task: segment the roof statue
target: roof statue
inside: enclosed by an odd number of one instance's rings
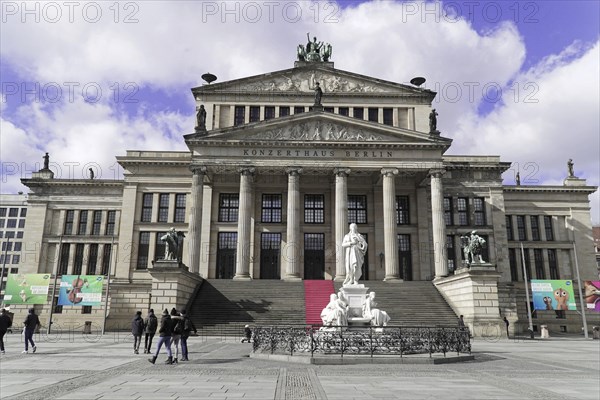
[[[297,47],[297,53],[298,61],[319,62],[328,62],[332,54],[332,48],[331,44],[322,42],[318,42],[316,36],[311,41],[309,33],[307,33],[308,42],[307,42],[306,46],[299,44]]]

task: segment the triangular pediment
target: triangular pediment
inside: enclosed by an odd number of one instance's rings
[[[423,144],[449,146],[452,140],[435,135],[431,135],[390,126],[324,112],[309,112],[245,125],[214,130],[205,135],[193,134],[185,136],[186,140],[210,141],[257,142],[278,142],[285,141],[311,143],[357,143],[372,142],[394,144]]]
[[[303,94],[314,91],[315,83],[319,82],[322,89],[325,93],[346,94],[350,95],[363,94],[373,94],[428,97],[432,99],[436,94],[430,90],[383,80],[326,66],[321,63],[309,63],[303,66],[250,77],[202,86],[192,89],[193,94],[224,93],[234,91],[238,93],[252,93],[256,95],[273,93],[274,94],[292,93]]]

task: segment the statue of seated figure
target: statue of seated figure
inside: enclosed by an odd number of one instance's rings
[[[336,294],[330,294],[330,301],[325,308],[321,311],[321,318],[323,322],[323,327],[338,326],[344,326],[348,325],[347,316],[347,307],[345,303],[341,300],[340,300]]]
[[[376,308],[377,304],[374,299],[375,299],[375,292],[370,292],[366,297],[363,304],[363,317],[371,320],[371,326],[383,327],[388,325],[387,324],[391,319],[386,312]]]

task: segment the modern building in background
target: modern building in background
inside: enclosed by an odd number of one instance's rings
[[[457,314],[462,314],[478,334],[489,325],[499,325],[504,315],[514,324],[528,325],[523,271],[531,279],[576,279],[575,264],[577,258],[582,280],[597,278],[588,196],[597,189],[565,170],[565,182],[561,186],[504,185],[502,175],[511,165],[493,155],[469,156],[445,155],[452,144],[452,132],[438,132],[432,103],[437,93],[412,85],[403,85],[334,68],[332,61],[297,61],[293,68],[226,82],[208,84],[191,89],[199,111],[197,127],[181,134],[190,151],[130,151],[116,158],[125,171],[123,180],[58,180],[46,167],[22,182],[29,188],[27,208],[18,208],[19,219],[28,213],[23,240],[32,250],[20,261],[19,272],[66,275],[95,274],[111,276],[107,327],[126,325],[135,311],[171,304],[184,307],[194,291],[195,280],[184,290],[181,281],[156,266],[166,251],[160,238],[172,227],[185,234],[181,258],[189,273],[199,279],[251,280],[345,279],[344,260],[340,245],[349,223],[356,223],[369,245],[361,280],[383,280],[399,287],[410,280],[433,281]],[[80,324],[83,319],[99,323],[104,314],[103,307],[54,307],[54,320],[66,326]],[[482,255],[485,263],[477,268],[465,268],[461,238],[475,230],[488,243]],[[582,325],[578,312],[537,312],[535,325],[546,324],[556,330],[577,331]],[[10,221],[11,206],[2,204],[0,221]],[[49,312],[51,304],[36,306],[41,314]],[[316,96],[317,81],[324,94]]]

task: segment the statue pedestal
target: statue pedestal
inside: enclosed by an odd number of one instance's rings
[[[482,271],[495,272],[496,268],[494,264],[488,263],[475,263],[467,264],[463,263],[460,268],[456,269],[453,274],[457,275],[467,273],[470,271]]]
[[[314,105],[308,108],[310,109],[308,110],[313,111],[320,112],[324,112],[324,107],[321,105]]]
[[[151,301],[150,305],[159,315],[161,310],[175,308],[180,310],[186,307],[190,299],[203,279],[199,275],[189,272],[187,268],[182,263],[177,260],[156,260],[148,271],[152,278]]]
[[[359,284],[355,285],[350,285],[342,287],[340,290],[348,304],[347,318],[349,323],[355,319],[362,319],[362,307],[368,291],[368,288],[363,285],[365,284]],[[357,324],[360,321],[356,320]]]

